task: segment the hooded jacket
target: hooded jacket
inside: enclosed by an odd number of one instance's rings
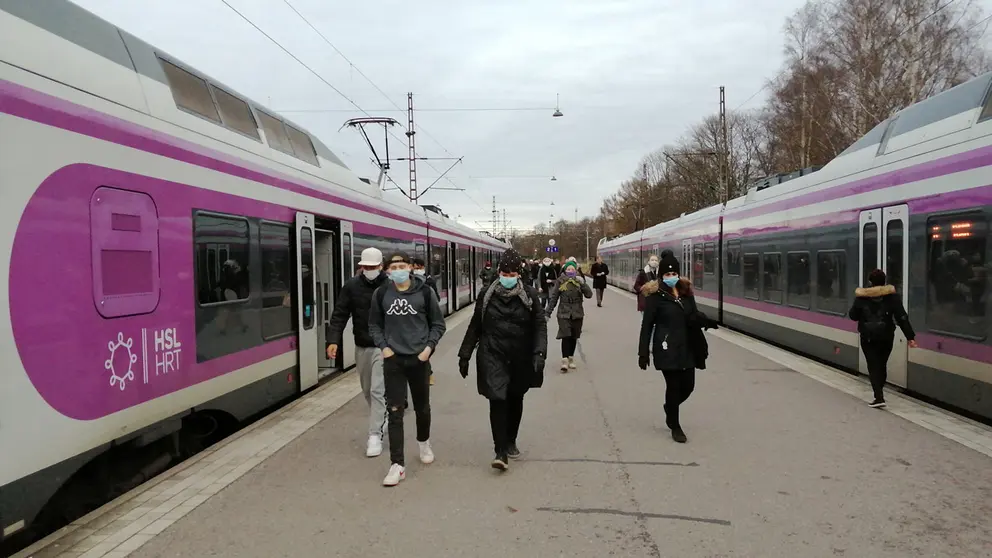
[[[705,369],[705,362],[708,357],[708,344],[702,331],[705,328],[718,328],[717,323],[698,310],[694,297],[691,281],[680,279],[677,286],[681,298],[676,299],[671,291],[665,287],[661,287],[658,281],[649,282],[640,290],[645,299],[645,306],[640,333],[638,357],[644,358],[651,353],[656,370],[679,370],[691,368]]]
[[[866,325],[872,317],[880,317],[884,325],[883,340],[891,340],[894,336],[896,324],[901,328],[907,340],[915,339],[915,333],[910,323],[909,318],[902,304],[901,298],[893,285],[884,285],[856,289],[855,293],[856,297],[855,301],[849,312],[849,319],[858,322],[858,330],[862,337],[867,339],[871,335]]]
[[[659,278],[656,268],[652,268],[647,265],[639,271],[632,289],[637,295],[637,310],[643,312],[645,308],[645,295],[643,291],[644,286],[653,282],[652,292],[656,292],[658,288]]]
[[[376,346],[381,349],[390,348],[398,355],[419,355],[427,346],[434,350],[447,329],[435,292],[428,287],[423,277],[411,275],[409,288],[405,291],[399,291],[391,281],[378,288],[383,290],[381,305],[377,295],[373,294],[369,314],[369,331]],[[429,289],[426,297],[421,289]]]

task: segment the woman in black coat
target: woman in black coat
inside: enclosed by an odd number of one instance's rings
[[[603,261],[602,256],[597,256],[596,262],[591,267],[590,273],[593,277],[593,288],[596,292],[597,306],[602,308],[602,304],[604,292],[607,286],[607,277],[609,274],[609,267]]]
[[[688,399],[694,388],[696,368],[704,368],[707,351],[705,339],[702,334],[702,328],[716,328],[717,324],[699,311],[694,299],[691,282],[679,277],[679,263],[673,255],[667,254],[659,264],[658,272],[662,280],[644,285],[641,292],[645,295],[645,306],[640,333],[639,354],[639,368],[646,370],[653,340],[653,355],[655,368],[662,371],[666,381],[665,405],[666,422],[676,442],[685,443],[687,438],[680,424],[679,407]]]
[[[543,383],[543,374],[547,348],[547,324],[537,291],[520,280],[521,258],[512,248],[504,253],[499,265],[498,280],[492,283],[478,299],[459,352],[459,369],[463,378],[467,377],[470,359],[475,347],[480,347],[476,358],[478,392],[490,401],[490,420],[495,451],[492,467],[504,471],[508,469],[509,459],[521,456],[516,441],[521,420],[524,394],[532,387],[539,388]]]

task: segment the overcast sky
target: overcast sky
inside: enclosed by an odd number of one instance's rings
[[[688,127],[718,110],[719,86],[725,85],[728,111],[737,108],[780,70],[784,20],[802,4],[803,0],[442,0],[360,2],[339,0],[287,0],[351,61],[353,68],[298,17],[284,0],[226,0],[369,114],[394,117],[405,125],[406,92],[413,91],[417,109],[417,152],[424,157],[465,157],[439,186],[466,191],[429,191],[419,203],[440,205],[445,212],[474,228],[489,228],[493,194],[513,227],[526,228],[547,220],[597,214],[603,200],[631,175],[642,155],[678,138]],[[318,136],[361,176],[376,178],[369,151],[357,131],[339,128],[345,120],[363,114],[230,9],[222,0],[73,0],[78,4],[252,98],[286,114]],[[545,108],[538,111],[430,112],[430,108]],[[421,191],[441,174],[422,162],[417,167]],[[407,182],[406,162],[396,162],[390,174],[405,190]],[[404,145],[392,138],[391,156],[406,157]],[[744,107],[759,107],[765,96],[762,91]],[[556,92],[563,118],[552,118]],[[430,161],[438,170],[446,169],[449,161]],[[335,112],[287,112],[294,109],[330,110]],[[373,137],[381,150],[381,130]],[[359,71],[389,96],[378,92]]]

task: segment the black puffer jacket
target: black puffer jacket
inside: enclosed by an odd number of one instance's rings
[[[485,292],[478,299],[459,352],[459,360],[469,360],[477,344],[477,380],[478,392],[488,399],[505,400],[508,393],[522,394],[532,387],[540,387],[543,382],[543,369],[535,371],[534,358],[539,353],[543,359],[547,351],[547,324],[536,290],[526,285],[525,292],[531,303],[528,308],[519,296],[505,297],[494,291],[483,314]],[[489,289],[498,290],[503,288],[498,284],[493,284]]]
[[[325,332],[328,344],[341,344],[343,331],[350,316],[352,320],[355,343],[358,347],[374,347],[375,345],[369,332],[369,312],[374,291],[388,280],[386,273],[382,273],[373,281],[369,281],[362,273],[345,281],[341,290]]]
[[[693,368],[704,369],[709,348],[702,333],[702,328],[714,328],[718,325],[698,310],[693,294],[691,282],[681,278],[677,286],[681,297],[677,300],[669,289],[659,286],[658,282],[647,283],[640,292],[645,296],[645,309],[643,313],[638,354],[643,360],[651,351],[656,370],[675,370]]]

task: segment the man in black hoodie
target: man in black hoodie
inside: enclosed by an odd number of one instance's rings
[[[386,486],[395,486],[405,478],[403,411],[405,407],[408,385],[416,416],[417,437],[422,463],[429,464],[435,460],[429,439],[430,433],[429,374],[428,361],[445,332],[446,326],[436,295],[419,276],[411,275],[411,260],[406,254],[396,253],[388,259],[388,269],[390,282],[377,289],[373,295],[369,318],[369,330],[376,346],[382,350],[384,361],[385,394],[388,417],[388,430],[390,446],[391,467],[382,484]]]
[[[327,357],[332,361],[336,361],[338,350],[342,342],[343,331],[349,318],[352,318],[355,347],[356,368],[358,372],[364,396],[370,408],[369,433],[366,454],[369,458],[382,454],[382,441],[386,420],[385,389],[382,352],[375,344],[369,330],[369,313],[374,291],[389,279],[382,271],[382,254],[377,248],[368,248],[362,251],[362,257],[358,264],[361,272],[344,283],[328,324],[325,329],[328,346],[326,347]]]

